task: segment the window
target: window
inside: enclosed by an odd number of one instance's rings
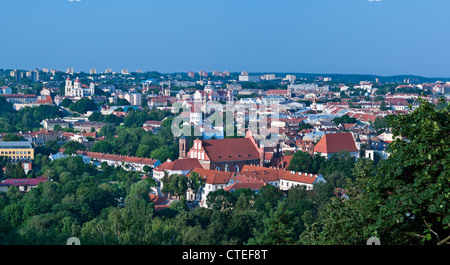
[[[236,165],[234,170],[235,172],[239,172],[239,167],[240,166]]]
[[[217,166],[215,170],[217,171],[220,171],[220,168],[218,167]]]

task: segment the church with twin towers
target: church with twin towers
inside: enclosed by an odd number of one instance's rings
[[[89,86],[82,84],[78,77],[77,77],[75,81],[71,82],[73,81],[68,77],[65,82],[65,96],[70,97],[81,98],[94,95],[95,91],[95,86],[93,82],[91,82]]]

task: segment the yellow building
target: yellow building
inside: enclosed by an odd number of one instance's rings
[[[18,160],[26,158],[34,159],[34,150],[31,144],[32,143],[27,142],[23,141],[25,142],[0,142],[0,156],[6,156],[14,160]]]

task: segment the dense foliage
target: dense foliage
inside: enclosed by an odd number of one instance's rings
[[[91,151],[96,152],[108,153],[121,155],[143,157],[157,159],[163,162],[170,158],[173,160],[178,158],[178,141],[174,137],[170,128],[171,120],[170,118],[163,121],[162,128],[157,134],[154,134],[150,131],[147,132],[140,127],[128,128],[121,126],[115,128],[111,126],[106,126],[102,128],[101,133],[107,137],[103,140],[96,142],[91,149]]]
[[[32,131],[37,130],[43,126],[39,123],[45,119],[54,118],[59,118],[64,116],[64,114],[57,106],[41,105],[37,107],[25,107],[17,111],[13,108],[13,104],[7,102],[5,98],[0,96],[0,133],[6,133],[10,132],[12,133],[20,131]]]

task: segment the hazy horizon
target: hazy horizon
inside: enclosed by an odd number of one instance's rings
[[[115,72],[126,69],[133,73],[138,70],[169,73],[205,70],[209,72],[213,71],[283,73],[294,73],[391,76],[410,75],[432,78],[444,78],[450,75],[446,60],[450,57],[448,27],[450,19],[446,11],[450,6],[450,2],[442,0],[386,0],[380,1],[358,0],[339,1],[331,0],[302,1],[286,0],[275,1],[221,0],[173,0],[131,1],[109,0],[84,0],[80,1],[54,0],[39,1],[25,0],[18,1],[7,0],[0,2],[0,8],[5,11],[0,20],[3,25],[2,55],[0,59],[0,69],[23,69],[46,68],[64,71],[68,68],[85,72],[94,67],[99,73],[110,67]]]

